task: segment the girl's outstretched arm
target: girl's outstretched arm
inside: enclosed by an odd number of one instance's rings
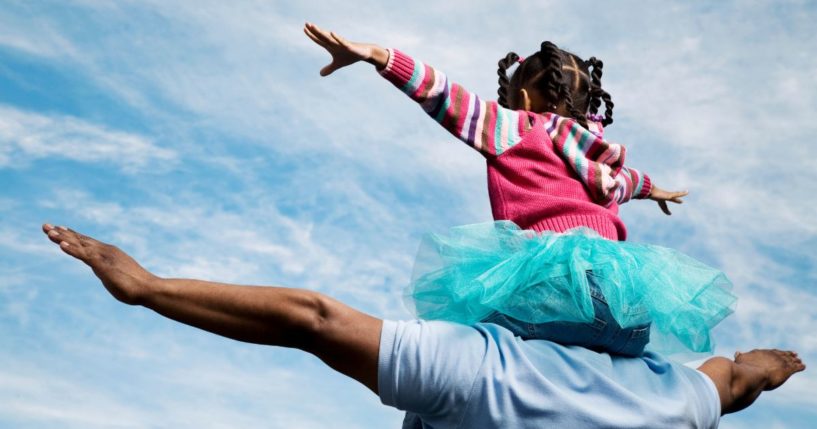
[[[321,75],[326,76],[338,69],[360,61],[372,62],[382,75],[419,104],[433,118],[456,137],[486,156],[498,156],[521,140],[532,127],[530,114],[523,111],[514,111],[500,106],[497,102],[483,100],[460,85],[452,82],[441,72],[396,50],[382,48],[376,45],[350,42],[334,33],[323,30],[312,24],[306,23],[304,30],[308,37],[326,49],[332,56],[332,62],[321,70]]]
[[[618,185],[616,189],[614,197],[618,204],[622,204],[632,199],[651,199],[657,202],[662,211],[667,215],[671,215],[667,202],[672,202],[678,204],[683,204],[682,198],[688,194],[688,191],[667,191],[658,187],[652,183],[649,176],[635,169],[624,166],[614,178]]]
[[[591,127],[595,132],[581,126],[575,119],[562,117],[552,113],[545,113],[545,127],[551,138],[557,151],[585,184],[592,199],[599,204],[607,207],[614,203],[622,204],[634,199],[654,199],[665,214],[670,215],[666,202],[682,203],[681,198],[687,195],[687,191],[675,192],[666,191],[655,186],[648,175],[637,170],[623,165],[626,151],[624,146],[604,140],[597,127]]]

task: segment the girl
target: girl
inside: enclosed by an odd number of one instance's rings
[[[618,205],[635,198],[656,200],[665,213],[670,214],[665,202],[680,203],[686,192],[667,192],[652,184],[648,176],[623,165],[625,148],[603,140],[603,126],[611,124],[613,104],[609,94],[601,88],[602,62],[592,58],[588,62],[545,41],[540,51],[524,59],[511,52],[499,62],[499,101],[484,101],[434,69],[396,50],[352,42],[307,23],[304,32],[332,55],[332,62],[321,70],[322,77],[358,61],[368,61],[455,136],[484,155],[487,161],[489,193],[495,222],[452,228],[447,235],[431,235],[422,243],[408,297],[420,318],[456,321],[468,324],[482,321],[500,324],[525,338],[539,338],[627,355],[640,355],[649,340],[653,349],[671,353],[681,351],[712,352],[709,330],[729,314],[736,298],[729,292],[731,285],[723,274],[671,249],[626,243],[626,229],[618,214]],[[518,62],[515,72],[508,78],[505,71]],[[606,110],[603,118],[596,114],[603,101]]]

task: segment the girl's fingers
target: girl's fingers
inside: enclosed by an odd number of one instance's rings
[[[313,26],[313,30],[314,34],[320,38],[326,43],[330,45],[337,45],[337,43],[331,36],[330,32],[321,29],[315,26]]]
[[[304,33],[313,41],[317,44],[327,49],[327,45],[321,39],[316,36],[305,27],[304,29]]]
[[[313,29],[309,29],[305,28],[305,30],[311,39],[325,48],[328,49],[335,45],[334,41],[327,38],[319,32]]]
[[[327,33],[319,28],[313,24],[307,23],[304,27],[310,37],[318,43],[327,48],[331,46],[336,44]]]
[[[323,78],[324,77],[329,75],[337,69],[334,65],[334,63],[333,63],[324,67],[320,70],[320,74]]]
[[[326,76],[343,67],[344,66],[343,64],[339,64],[336,60],[332,59],[334,60],[329,64],[322,68],[320,72],[321,76]]]
[[[331,31],[330,35],[336,43],[337,43],[341,46],[348,49],[349,47],[349,43],[342,37]]]

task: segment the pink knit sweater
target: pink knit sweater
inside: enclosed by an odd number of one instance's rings
[[[646,198],[652,189],[648,175],[623,166],[625,151],[623,146],[608,142],[602,138],[600,124],[592,124],[595,132],[587,130],[571,119],[548,113],[543,115],[507,109],[492,101],[484,101],[457,84],[449,82],[444,74],[396,50],[390,50],[389,62],[382,75],[420,104],[426,112],[457,137],[483,154],[487,160],[489,193],[494,220],[511,220],[523,229],[562,232],[579,227],[589,227],[610,240],[626,240],[626,229],[618,214],[618,205],[634,198]]]

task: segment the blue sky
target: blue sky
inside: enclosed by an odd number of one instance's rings
[[[616,102],[615,122],[606,136],[629,147],[628,164],[646,171],[664,188],[689,188],[687,202],[667,218],[650,202],[632,202],[622,209],[632,240],[674,247],[725,270],[740,297],[736,314],[716,329],[719,355],[761,346],[798,349],[808,365],[817,362],[817,255],[817,205],[813,196],[817,99],[817,8],[808,1],[661,2],[647,9],[642,2],[419,2],[125,1],[87,0],[68,2],[3,0],[0,9],[0,428],[204,427],[343,428],[398,427],[402,414],[382,406],[368,390],[326,369],[315,358],[292,351],[240,344],[166,321],[147,310],[124,306],[111,299],[87,269],[61,254],[39,232],[40,222],[62,223],[122,247],[157,274],[243,283],[305,287],[324,292],[370,313],[387,318],[410,318],[400,299],[422,233],[491,219],[481,157],[454,140],[365,64],[323,78],[317,74],[329,57],[301,34],[307,19],[354,39],[397,47],[447,72],[448,76],[487,98],[496,93],[496,61],[510,49],[528,55],[546,38],[585,57],[596,56],[605,62],[604,84]],[[724,418],[722,427],[807,428],[817,421],[816,377],[808,370],[746,412]]]

